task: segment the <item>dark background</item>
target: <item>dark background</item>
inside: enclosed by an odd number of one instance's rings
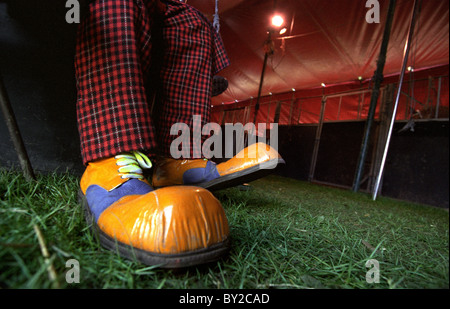
[[[404,126],[406,122],[399,122],[395,124],[385,166],[380,195],[447,208],[449,207],[449,121],[417,121],[413,132],[409,131],[399,132]],[[343,123],[324,123],[322,131],[314,177],[314,181],[335,185],[350,189],[352,186],[365,125],[364,121]],[[280,175],[301,180],[308,180],[315,139],[316,126],[279,126],[279,150],[286,162],[286,166],[279,172]],[[367,183],[361,183],[361,190],[367,189]],[[375,123],[373,129],[375,133],[378,123]],[[364,175],[368,174],[367,166]],[[370,152],[367,157],[372,157]]]
[[[65,19],[67,9],[63,0],[0,0],[0,71],[31,161],[34,169],[39,171],[66,170],[81,173],[83,169],[81,160],[76,122],[76,94],[73,62],[77,24],[68,24]],[[17,158],[4,121],[0,121],[0,148],[2,152],[0,164],[9,166],[18,163]]]

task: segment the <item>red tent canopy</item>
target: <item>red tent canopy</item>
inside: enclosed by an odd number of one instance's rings
[[[366,0],[278,0],[274,10],[274,0],[219,0],[220,31],[232,65],[220,73],[229,80],[229,89],[218,97],[213,98],[212,105],[244,100],[257,96],[264,57],[264,46],[271,17],[275,10],[284,17],[287,32],[282,35],[274,34],[275,54],[268,58],[262,94],[287,92],[293,89],[310,89],[320,87],[322,83],[327,85],[354,82],[360,77],[364,80],[371,79],[374,73],[382,39],[389,4],[388,0],[371,1],[379,3],[380,23],[367,23],[366,16],[371,7],[366,7]],[[420,1],[420,11],[411,48],[409,65],[413,66],[415,70],[449,64],[449,2],[440,0]],[[384,72],[385,75],[398,74],[401,68],[404,47],[409,27],[414,0],[397,0],[395,13]],[[188,4],[196,7],[212,20],[215,9],[215,0],[187,0]]]

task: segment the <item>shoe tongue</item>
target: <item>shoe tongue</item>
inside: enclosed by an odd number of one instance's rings
[[[86,193],[87,188],[92,185],[96,185],[108,191],[109,191],[117,187],[127,181],[127,179],[122,179],[122,178],[118,170],[119,166],[116,165],[116,161],[113,156],[112,158],[110,158],[89,163],[81,179],[80,184],[81,189],[83,193]]]

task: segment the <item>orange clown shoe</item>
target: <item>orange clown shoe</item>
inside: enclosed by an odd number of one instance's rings
[[[187,186],[171,187],[154,190],[144,178],[142,168],[149,168],[151,164],[149,159],[141,153],[133,152],[94,162],[89,163],[80,183],[80,198],[85,209],[86,218],[98,236],[101,245],[110,250],[118,252],[121,256],[150,265],[158,265],[164,268],[180,268],[215,261],[228,251],[230,246],[228,221],[220,202],[208,191],[202,188]]]
[[[273,148],[263,143],[255,143],[244,149],[228,161],[218,164],[205,159],[183,159],[161,158],[156,161],[153,173],[152,182],[153,186],[158,187],[163,187],[177,185],[193,185],[205,188],[212,191],[222,189],[258,179],[274,172],[275,168],[285,163],[277,151]]]

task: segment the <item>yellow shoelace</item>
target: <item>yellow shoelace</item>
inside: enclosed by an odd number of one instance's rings
[[[126,154],[122,154],[115,156],[116,163],[119,167],[118,171],[123,179],[129,178],[142,179],[144,178],[142,169],[150,169],[152,166],[150,159],[145,155],[140,152],[135,151]]]

